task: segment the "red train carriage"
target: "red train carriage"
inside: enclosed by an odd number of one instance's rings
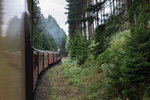
[[[55,63],[55,53],[54,52],[52,53],[53,57],[53,63]]]
[[[53,52],[53,62],[56,63],[57,61],[57,52]]]
[[[42,65],[44,65],[43,69],[47,68],[48,66],[48,53],[45,51],[43,55],[44,61],[43,60],[44,64]]]
[[[49,51],[48,50],[49,58],[49,64],[52,64],[53,62],[53,52]]]
[[[36,89],[35,88],[38,77],[39,69],[39,62],[38,64],[39,60],[39,56],[37,55],[39,55],[37,51],[34,49],[31,51],[33,52],[32,59],[32,63],[33,61],[32,66],[32,73],[33,71],[32,76],[32,84],[33,82],[32,86],[32,90]]]
[[[44,52],[43,52],[39,50],[38,49],[38,53],[39,63],[38,61],[39,65],[39,66],[38,70],[39,68],[38,73],[39,75],[43,69],[44,65],[43,67],[44,64],[43,59],[44,61],[43,56]]]
[[[46,51],[40,50],[33,48],[32,49],[32,91],[34,92],[36,85],[36,83],[38,79],[38,75],[46,68],[51,64],[53,64],[61,60],[58,58],[60,58],[60,54],[58,52]]]

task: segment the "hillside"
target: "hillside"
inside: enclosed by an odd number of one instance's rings
[[[67,36],[66,35],[63,29],[61,28],[60,27],[56,21],[54,17],[53,19],[53,17],[49,15],[47,19],[47,23],[48,21],[46,28],[46,29],[48,33],[54,40],[58,48],[62,50],[60,51],[63,51],[64,53],[65,49],[65,45]]]

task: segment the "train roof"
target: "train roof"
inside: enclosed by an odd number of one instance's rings
[[[40,50],[35,48],[31,48],[34,50],[41,53],[59,53],[57,52],[52,51]]]

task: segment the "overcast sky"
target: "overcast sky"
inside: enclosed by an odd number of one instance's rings
[[[65,24],[67,20],[67,15],[63,14],[68,11],[63,7],[66,7],[67,3],[65,0],[39,0],[40,2],[41,11],[47,19],[47,17],[48,15],[52,15],[56,20],[61,28],[65,30],[63,31],[67,32],[65,33],[68,34],[68,25],[65,25]]]

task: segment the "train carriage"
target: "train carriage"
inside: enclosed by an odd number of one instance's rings
[[[38,60],[39,58],[38,62],[39,60],[38,65],[39,65],[38,68],[38,74],[40,74],[44,67],[43,64],[44,66],[43,58],[44,52],[40,52],[38,49]]]
[[[43,57],[44,55],[43,59],[44,57],[44,68],[43,69],[47,68],[48,66],[48,54],[45,50]]]
[[[32,68],[32,73],[33,71],[32,76],[32,80],[33,78],[32,85],[33,85],[32,89],[34,92],[35,86],[36,88],[36,84],[38,77],[38,72],[39,74],[38,69],[38,65],[39,67],[38,63],[39,59],[38,61],[38,52],[36,50],[32,49],[33,56],[32,57],[32,63],[33,61],[32,65],[33,63]]]
[[[49,51],[48,54],[49,52],[49,64],[52,64],[53,62],[53,53]]]
[[[53,59],[53,64],[55,61],[55,53],[54,52],[52,53]]]
[[[54,63],[56,63],[57,59],[57,54],[58,53],[54,52]]]
[[[56,52],[56,58],[55,58],[57,62],[57,56],[58,56]]]
[[[38,79],[38,75],[42,73],[41,72],[45,69],[51,64],[53,64],[61,60],[59,58],[58,60],[59,54],[58,52],[46,51],[41,50],[33,48],[32,49],[32,80],[33,78],[32,83],[32,91],[34,91],[36,86],[36,83]]]
[[[0,22],[0,43],[1,48],[0,57],[0,66],[2,70],[0,70],[0,80],[4,80],[0,82],[0,90],[1,88],[0,95],[0,99],[3,100],[32,100],[38,78],[38,77],[44,69],[45,68],[46,68],[51,64],[58,62],[58,54],[56,58],[56,52],[39,50],[34,48],[33,49],[31,43],[32,29],[33,20],[32,11],[32,0],[18,0],[7,2],[3,2],[6,0],[0,0],[0,6],[1,4],[3,9],[2,10],[6,13],[0,13],[0,21],[2,20],[3,21],[2,25]],[[12,9],[16,9],[16,11],[12,13]],[[19,9],[18,10],[18,5],[22,4],[21,5]],[[10,30],[13,29],[14,31]]]

